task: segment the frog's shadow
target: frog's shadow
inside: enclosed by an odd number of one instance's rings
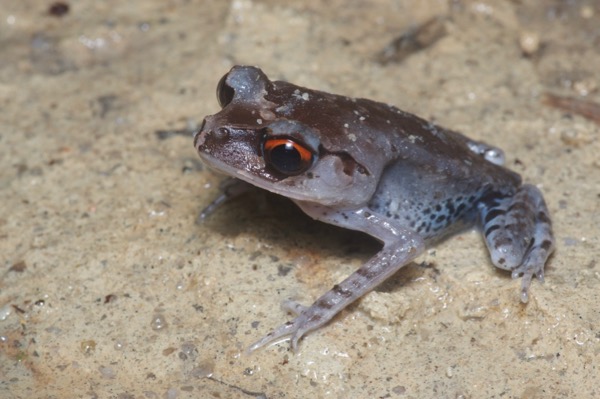
[[[209,229],[225,237],[233,237],[243,234],[253,234],[274,247],[295,247],[300,250],[305,249],[315,255],[323,258],[336,257],[341,259],[349,257],[358,258],[364,263],[381,249],[382,244],[374,238],[364,233],[343,228],[312,219],[302,211],[290,199],[259,189],[254,189],[237,198],[229,201],[218,208],[203,224]],[[378,287],[375,291],[392,292],[427,272],[425,268],[432,266],[412,262],[402,268]]]
[[[342,228],[314,220],[304,213],[290,199],[256,188],[241,196],[222,205],[203,222],[206,228],[225,237],[234,237],[242,234],[255,235],[271,247],[288,248],[293,247],[301,251],[310,252],[316,259],[333,257],[341,259],[348,258],[358,259],[364,263],[381,249],[381,243],[365,233]],[[390,293],[398,291],[420,278],[425,277],[435,281],[442,272],[435,262],[411,262],[403,267],[374,289],[374,291]],[[511,272],[497,268],[488,260],[485,266],[491,268],[495,276],[510,280]],[[439,240],[435,245],[441,245],[466,231],[458,231]],[[356,306],[356,302],[348,307]],[[552,267],[550,263],[547,269]]]

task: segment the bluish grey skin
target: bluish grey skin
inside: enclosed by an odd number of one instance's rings
[[[542,282],[544,266],[554,247],[549,213],[539,190],[531,185],[522,185],[520,176],[502,166],[504,158],[501,150],[476,141],[388,105],[364,99],[354,99],[304,88],[282,81],[270,81],[259,68],[237,65],[218,83],[217,94],[223,110],[206,118],[193,143],[208,166],[242,181],[290,198],[306,213],[317,220],[369,234],[383,243],[383,248],[359,269],[320,297],[309,308],[289,301],[285,306],[298,316],[274,330],[248,348],[253,350],[287,336],[291,336],[291,347],[296,350],[300,337],[325,324],[344,308],[373,289],[436,242],[455,232],[474,226],[482,230],[494,266],[511,271],[513,278],[522,276],[521,300],[527,303],[529,286],[534,275]],[[242,192],[241,184],[228,186],[231,193]],[[214,202],[221,203],[228,197],[226,193]]]

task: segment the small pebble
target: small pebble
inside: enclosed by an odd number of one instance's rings
[[[12,312],[12,309],[10,305],[8,304],[7,304],[0,308],[0,321],[4,321],[5,320],[9,317]]]
[[[534,54],[539,51],[540,47],[540,39],[538,34],[534,32],[526,31],[522,31],[519,38],[519,43],[522,51],[524,55],[529,56]]]

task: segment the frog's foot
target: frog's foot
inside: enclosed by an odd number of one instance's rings
[[[383,241],[389,241],[379,252],[343,281],[335,285],[307,308],[294,302],[283,303],[285,308],[297,314],[296,318],[284,324],[250,346],[247,350],[250,352],[286,336],[290,336],[292,349],[294,353],[298,347],[298,341],[307,333],[324,325],[347,306],[376,287],[397,271],[422,253],[425,247],[423,240],[418,234],[408,230],[389,230],[389,225],[382,222],[383,227],[377,225]],[[365,216],[361,211],[353,214],[348,214],[345,220],[350,220],[353,216],[358,223],[370,223],[374,225],[377,221],[377,217],[369,213]],[[381,231],[389,233],[389,237],[384,235]]]
[[[296,353],[299,340],[308,332],[317,328],[326,323],[329,319],[324,320],[320,310],[312,309],[316,306],[306,307],[294,301],[288,300],[281,305],[283,309],[297,315],[293,320],[282,325],[251,345],[248,349],[249,353],[259,348],[270,344],[289,335],[291,339],[291,348]],[[332,314],[329,318],[333,317]]]
[[[521,292],[521,302],[526,303],[529,298],[528,291],[534,274],[542,283],[544,279],[544,268],[546,261],[554,249],[554,241],[547,207],[540,192],[536,187],[529,185],[524,185],[511,197],[504,197],[490,198],[481,209],[481,217],[485,234],[486,243],[495,266],[502,269],[511,271],[513,278],[522,277]]]

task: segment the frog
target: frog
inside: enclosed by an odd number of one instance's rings
[[[504,166],[505,156],[501,149],[470,138],[391,105],[367,99],[349,97],[306,88],[284,81],[273,81],[258,67],[237,65],[223,76],[217,86],[217,97],[221,111],[205,117],[194,137],[194,145],[204,164],[231,178],[225,189],[202,215],[210,214],[223,203],[244,193],[248,187],[257,187],[290,199],[307,215],[319,221],[368,234],[381,242],[382,248],[359,268],[307,306],[287,299],[282,307],[295,316],[249,346],[249,352],[289,338],[292,351],[297,351],[299,342],[307,333],[321,328],[348,306],[374,289],[434,245],[459,232],[475,227],[481,232],[493,265],[510,272],[513,278],[521,278],[520,301],[526,305],[533,276],[543,283],[545,266],[555,247],[550,214],[540,189],[531,184],[524,184],[520,175]]]

